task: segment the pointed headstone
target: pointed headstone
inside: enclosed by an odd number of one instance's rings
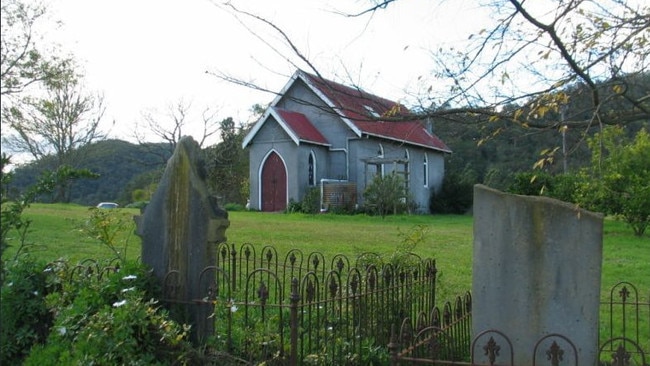
[[[164,298],[183,304],[188,304],[186,311],[192,324],[194,339],[200,339],[211,334],[213,328],[205,318],[207,309],[191,304],[202,297],[199,282],[202,271],[207,267],[216,265],[216,244],[226,240],[225,231],[229,224],[227,212],[219,208],[215,198],[209,194],[205,180],[206,178],[205,166],[199,145],[190,137],[183,137],[178,143],[172,156],[169,160],[157,189],[142,215],[136,218],[138,235],[142,238],[142,261],[151,267],[155,276],[161,284]]]

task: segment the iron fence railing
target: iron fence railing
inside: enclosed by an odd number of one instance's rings
[[[551,334],[541,337],[532,350],[514,350],[508,335],[495,329],[485,330],[472,339],[471,320],[471,299],[467,294],[463,303],[459,297],[453,310],[446,310],[451,304],[445,304],[446,322],[431,321],[429,326],[412,329],[408,322],[397,332],[393,332],[392,340],[388,347],[391,355],[391,365],[409,364],[464,365],[480,366],[485,365],[514,365],[514,352],[531,352],[532,365],[579,365],[579,355],[569,335]],[[611,287],[607,301],[601,302],[601,307],[598,357],[601,365],[625,366],[632,365],[650,366],[650,296],[647,301],[641,299],[636,286],[628,282],[621,282]]]
[[[281,365],[317,364],[332,365],[401,364],[468,365],[512,365],[514,352],[531,352],[535,365],[579,365],[578,353],[569,335],[552,334],[541,337],[532,350],[514,350],[507,335],[496,329],[487,329],[473,339],[471,326],[472,298],[469,292],[437,308],[435,294],[436,270],[435,261],[412,255],[405,256],[398,264],[385,264],[377,254],[365,253],[351,260],[347,256],[338,255],[328,260],[320,253],[305,254],[295,249],[282,256],[270,245],[258,251],[255,246],[246,243],[237,248],[229,243],[218,246],[219,259],[216,265],[204,269],[198,282],[202,296],[187,303],[176,303],[173,292],[180,286],[175,271],[168,272],[163,287],[163,301],[172,306],[198,306],[205,309],[205,321],[214,323],[214,336],[210,343],[217,352],[226,352],[252,364]],[[650,292],[647,300],[641,297],[636,286],[628,282],[619,282],[612,287],[601,303],[599,342],[599,359],[602,365],[650,365]],[[93,260],[86,260],[72,267],[65,262],[53,262],[50,267],[65,266],[66,279],[70,281],[81,278],[102,280],[104,276],[119,271],[119,261],[103,266]]]
[[[216,265],[204,269],[198,282],[201,289],[201,297],[192,301],[192,306],[214,306],[214,312],[205,321],[215,321],[215,346],[246,361],[285,364],[313,363],[322,364],[365,364],[374,360],[389,360],[385,346],[390,342],[390,329],[400,325],[405,318],[414,318],[435,306],[435,290],[436,272],[435,261],[412,254],[405,255],[393,263],[384,263],[379,255],[365,252],[353,259],[343,255],[337,255],[330,259],[318,252],[306,254],[296,248],[281,256],[273,246],[266,246],[260,249],[248,243],[237,247],[231,244],[222,244],[217,247],[218,260]],[[163,300],[173,305],[179,277],[172,271],[167,274],[163,286]]]

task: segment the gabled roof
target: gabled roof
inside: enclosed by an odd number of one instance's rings
[[[276,107],[271,107],[272,114],[281,125],[285,125],[292,130],[293,134],[301,141],[324,145],[330,145],[326,138],[313,125],[304,114]]]
[[[300,70],[295,73],[302,80],[331,107],[336,111],[358,136],[365,134],[411,144],[418,145],[423,147],[450,153],[451,151],[443,141],[427,130],[425,123],[418,119],[400,120],[400,116],[408,117],[411,113],[406,107],[398,103],[366,92],[362,90],[320,78]]]
[[[271,106],[245,138],[242,146],[247,146],[268,118],[269,114],[273,114],[278,122],[282,119],[283,127],[297,144],[300,140],[323,144],[329,144],[326,140],[307,119],[304,115],[275,107],[295,82],[300,80],[327,105],[335,111],[349,128],[359,137],[364,135],[377,137],[415,145],[434,150],[450,153],[451,151],[439,138],[427,130],[424,122],[416,119],[402,120],[400,116],[407,118],[411,113],[406,107],[398,103],[366,92],[360,89],[351,87],[321,78],[312,74],[298,70],[271,104]],[[302,119],[308,123],[297,122]],[[282,117],[281,111],[287,117]],[[321,141],[315,134],[320,135]]]
[[[330,145],[326,138],[317,130],[304,114],[276,107],[269,107],[262,117],[245,138],[243,142],[243,147],[247,146],[252,138],[266,122],[271,115],[297,145],[301,142],[305,142],[328,146]]]

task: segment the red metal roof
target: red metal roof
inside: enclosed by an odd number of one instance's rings
[[[321,78],[303,71],[297,72],[308,85],[314,88],[331,103],[333,108],[352,123],[364,134],[410,143],[446,152],[452,152],[445,143],[436,136],[428,131],[423,121],[414,119],[408,108],[396,102],[370,94],[360,89],[351,87]],[[403,118],[411,120],[401,120]]]
[[[329,145],[329,143],[325,137],[313,125],[304,114],[276,107],[271,107],[283,121],[278,121],[283,123],[292,130],[299,139],[303,141],[316,143],[320,144]]]
[[[379,121],[356,121],[355,123],[365,134],[376,136],[389,138],[422,146],[433,148],[447,152],[451,152],[447,145],[435,135],[431,133],[418,121],[393,121],[389,122]]]

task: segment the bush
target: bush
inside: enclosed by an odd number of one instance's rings
[[[314,187],[315,188],[310,188],[304,196],[301,202],[301,211],[304,213],[315,214],[320,212],[320,188]]]
[[[403,178],[393,172],[384,176],[376,176],[373,180],[367,187],[363,194],[365,201],[365,205],[369,213],[381,215],[382,217],[391,213],[396,214],[408,211],[408,196]]]
[[[149,201],[135,201],[137,202],[133,202],[126,205],[125,208],[136,208],[141,210],[145,208],[148,205]]]
[[[26,256],[7,265],[2,274],[4,278],[1,290],[0,313],[1,324],[0,333],[0,365],[16,365],[20,364],[33,345],[43,343],[47,338],[52,321],[52,315],[46,305],[45,296],[50,292],[51,288],[47,281],[47,277],[44,271],[46,264],[33,261]]]
[[[227,211],[232,211],[230,212],[239,211],[245,211],[245,206],[241,204],[237,203],[228,203],[224,205],[224,209]]]
[[[650,170],[647,165],[650,160],[650,135],[645,129],[641,129],[633,139],[626,136],[622,128],[612,126],[606,128],[588,140],[589,145],[592,152],[592,166],[582,172],[589,178],[585,182],[584,189],[581,193],[581,202],[590,209],[601,211],[608,214],[620,217],[629,225],[637,236],[642,236],[650,223],[650,184]]]
[[[50,294],[46,299],[52,313],[57,314],[46,344],[34,348],[25,361],[25,365],[55,364],[125,364],[138,365],[183,363],[189,357],[191,346],[187,339],[189,329],[171,320],[166,312],[153,300],[158,293],[153,280],[146,267],[130,262],[114,273],[105,274],[89,271],[77,271],[75,276],[65,267],[58,267],[57,273],[50,273],[55,277],[73,280],[64,281],[60,291]]]
[[[564,174],[552,175],[546,172],[537,171],[535,172],[525,172],[519,173],[514,176],[514,181],[509,187],[507,191],[516,194],[534,196],[545,196],[550,197],[567,202],[575,203],[577,200],[577,195],[580,189],[580,183],[582,180],[578,175],[572,174]]]
[[[458,173],[447,173],[443,179],[443,183],[439,192],[432,191],[430,198],[430,212],[436,214],[465,214],[471,207],[473,203],[473,184]]]
[[[291,199],[285,211],[285,212],[290,213],[302,213],[315,214],[320,212],[320,188],[316,187],[312,187],[307,191],[300,202]]]

